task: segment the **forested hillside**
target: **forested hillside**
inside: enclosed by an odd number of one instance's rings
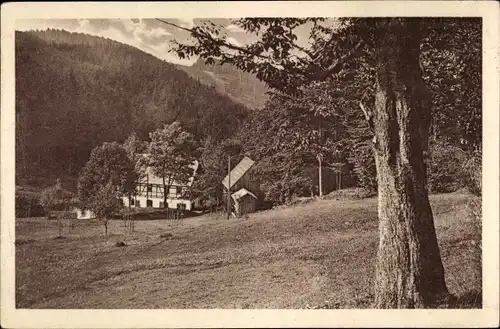
[[[177,120],[198,139],[210,138],[215,141],[231,136],[247,115],[248,110],[242,105],[216,91],[214,87],[202,84],[174,65],[158,59],[135,48],[108,39],[56,30],[16,32],[16,178],[58,176],[63,175],[76,176],[83,165],[88,159],[91,149],[105,141],[122,141],[135,130],[141,138],[146,139],[149,132],[163,124]]]
[[[206,64],[203,60],[199,59],[191,66],[178,66],[190,74],[194,78],[205,84],[215,87],[219,92],[226,94],[241,103],[251,108],[262,108],[268,99],[267,93],[268,89],[265,84],[259,80],[252,74],[242,71],[231,65],[227,64],[222,65],[216,64]]]

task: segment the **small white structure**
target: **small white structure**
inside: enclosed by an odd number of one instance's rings
[[[146,170],[146,175],[136,183],[136,195],[130,199],[130,207],[139,208],[144,208],[148,207],[157,208],[164,208],[164,194],[163,179],[153,174],[152,169],[148,167]],[[198,206],[198,200],[194,200],[189,197],[189,191],[194,180],[194,177],[200,164],[196,161],[190,166],[193,170],[193,174],[189,179],[187,184],[183,184],[174,181],[171,185],[167,195],[167,208],[190,210]],[[122,199],[125,207],[129,207],[129,198],[125,195]]]
[[[83,210],[75,207],[73,210],[73,212],[75,212],[77,216],[77,219],[92,219],[96,218],[94,214],[91,210],[87,209]]]

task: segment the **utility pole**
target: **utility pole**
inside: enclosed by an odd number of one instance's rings
[[[342,172],[343,166],[341,163],[339,171],[339,190],[343,189],[342,188]]]
[[[322,194],[322,163],[321,154],[318,154],[317,159],[318,157],[319,179],[319,195],[321,198]]]
[[[321,151],[320,151],[317,157],[318,158],[319,178],[319,197],[322,197],[322,156]],[[321,150],[322,142],[322,129],[321,122],[322,124],[322,119],[320,116],[319,121],[319,145]]]
[[[230,173],[231,169],[230,165],[231,157],[229,154],[228,159],[228,179],[227,198],[227,219],[228,221],[230,217],[231,207],[231,196],[230,192],[231,184]]]

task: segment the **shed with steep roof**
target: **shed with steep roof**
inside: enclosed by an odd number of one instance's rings
[[[257,201],[258,199],[256,195],[258,190],[258,185],[254,178],[251,170],[255,164],[253,160],[245,156],[230,172],[222,181],[225,193],[230,193],[231,195],[232,206],[234,207],[234,211],[237,216],[241,216],[247,213],[250,213],[255,211],[257,207]]]

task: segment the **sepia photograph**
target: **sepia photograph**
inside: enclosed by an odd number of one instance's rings
[[[498,123],[487,119],[485,103],[498,119],[498,40],[491,40],[491,27],[498,27],[498,14],[486,22],[484,14],[456,15],[344,15],[309,13],[282,14],[278,11],[227,10],[236,4],[222,3],[219,13],[193,1],[193,17],[152,9],[146,15],[132,10],[104,17],[100,15],[22,16],[13,19],[8,42],[2,24],[2,50],[10,46],[12,80],[2,80],[2,278],[8,257],[13,276],[8,289],[14,310],[258,310],[314,311],[412,309],[488,311],[498,316],[498,260],[486,253],[484,240],[491,234],[489,247],[498,248],[498,168],[489,169],[495,176],[484,177],[487,156],[498,157],[498,140],[486,145],[485,139],[498,139]],[[485,53],[497,59],[488,70]],[[14,235],[5,235],[8,219]],[[5,151],[8,128],[11,151]],[[4,106],[7,94],[13,107]],[[484,203],[486,192],[493,201]],[[2,77],[6,61],[2,54]]]

